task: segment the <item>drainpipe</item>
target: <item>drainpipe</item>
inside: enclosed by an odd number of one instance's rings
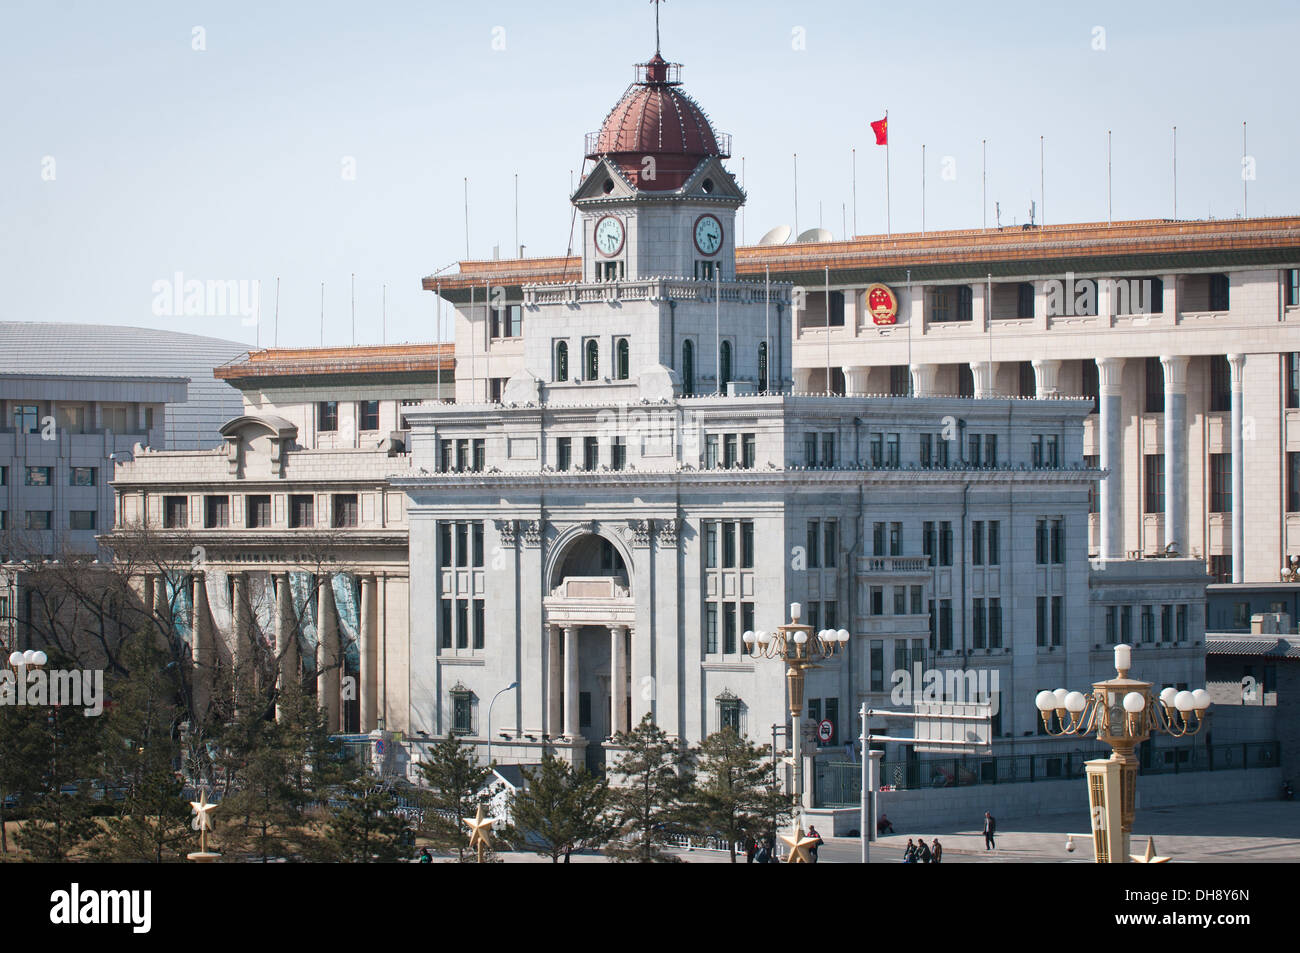
[[[777,356],[778,382],[777,394],[785,394],[785,388],[783,352],[784,338],[783,304],[777,303],[777,333],[776,338],[778,350]]]
[[[854,456],[855,466],[861,466],[860,445],[860,427],[863,422],[861,417],[854,417],[855,452]]]
[[[844,660],[847,672],[847,696],[849,700],[856,700],[855,677],[856,633],[853,633],[857,612],[857,589],[855,567],[855,559],[863,543],[865,528],[865,486],[859,481],[858,490],[857,527],[853,546],[847,552],[845,577],[848,588],[847,601],[849,611],[847,629],[855,636],[849,640]],[[851,705],[852,711],[857,711],[857,707]],[[861,421],[855,418],[855,424]],[[865,750],[862,757],[866,757]]]
[[[670,345],[669,366],[678,369],[679,357],[675,332],[675,313],[676,301],[669,297],[668,302],[670,310]]]
[[[962,546],[960,555],[961,573],[962,642],[963,668],[967,668],[969,659],[968,654],[967,632],[969,621],[969,617],[966,600],[967,584],[967,529],[968,499],[970,486],[968,481],[963,489],[962,524],[961,534]]]

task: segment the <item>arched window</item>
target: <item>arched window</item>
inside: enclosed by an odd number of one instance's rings
[[[694,395],[695,386],[695,363],[694,346],[692,340],[684,340],[682,350],[681,383],[683,395]]]
[[[561,341],[556,345],[555,360],[555,368],[553,379],[558,382],[567,382],[569,373],[568,351],[567,342]]]
[[[585,345],[585,379],[589,381],[594,381],[598,379],[599,373],[599,365],[598,342],[594,339],[589,339]]]
[[[723,340],[720,346],[720,368],[718,386],[719,393],[726,393],[728,383],[732,377],[732,354],[730,342]]]
[[[616,344],[616,378],[619,380],[625,380],[629,379],[630,373],[630,347],[627,338],[620,338]]]
[[[761,391],[765,392],[769,389],[768,368],[768,343],[765,341],[759,343],[758,354],[758,374],[759,384]]]

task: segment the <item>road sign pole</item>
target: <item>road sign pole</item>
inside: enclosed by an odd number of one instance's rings
[[[861,861],[864,865],[869,862],[869,850],[870,830],[867,823],[868,817],[868,760],[867,707],[864,703],[860,708],[861,729],[860,734],[861,751],[860,816]]]

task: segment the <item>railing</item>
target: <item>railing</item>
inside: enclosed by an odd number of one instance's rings
[[[881,792],[981,785],[1082,779],[1087,760],[1110,757],[1109,748],[1055,754],[974,756],[925,760],[881,762]],[[1278,767],[1281,743],[1274,741],[1219,745],[1141,749],[1139,775],[1159,775]],[[819,809],[859,805],[860,801],[861,764],[857,763],[817,762],[815,775],[814,802]]]
[[[857,573],[862,574],[897,574],[930,573],[930,558],[925,556],[913,557],[885,557],[870,556],[857,558]]]
[[[768,291],[762,281],[725,279],[720,282],[704,279],[654,277],[650,278],[591,282],[576,281],[568,283],[526,286],[523,292],[525,305],[596,303],[611,300],[661,300],[713,302],[716,296],[723,302],[762,304]],[[790,300],[790,284],[773,282],[770,288],[771,303],[788,304]]]

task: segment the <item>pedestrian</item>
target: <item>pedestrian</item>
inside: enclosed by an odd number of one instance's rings
[[[911,838],[909,838],[903,854],[903,863],[914,863],[915,859],[916,847]]]
[[[815,839],[815,842],[811,845],[809,850],[811,858],[811,863],[818,863],[818,849],[824,842],[814,825],[809,825],[808,836]]]
[[[892,824],[883,812],[877,823],[877,832],[878,836],[882,835],[887,831],[892,835],[894,831]]]
[[[427,847],[422,847],[418,859],[418,863],[423,864],[431,863],[432,861],[431,855]]]
[[[766,843],[759,845],[754,857],[754,862],[762,864],[768,863],[770,860],[770,853]]]
[[[564,852],[564,863],[566,864],[570,863],[570,857],[572,850],[571,846],[566,845]]]
[[[996,824],[995,820],[987,810],[984,816],[984,837],[987,851],[995,848],[995,843],[994,838],[996,830]]]
[[[758,848],[756,841],[751,837],[747,837],[745,851],[746,859],[746,863],[750,864],[754,863]]]
[[[918,862],[927,864],[931,862],[932,858],[929,848],[922,837],[917,846],[917,852]]]
[[[942,847],[937,837],[934,838],[931,850],[932,862],[937,864],[941,862],[942,854]]]

